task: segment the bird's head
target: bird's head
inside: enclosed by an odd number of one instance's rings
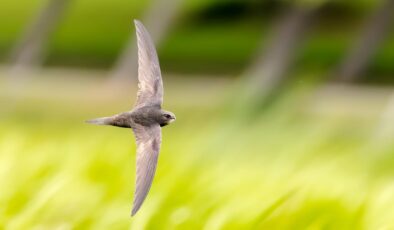
[[[176,118],[174,114],[174,113],[167,111],[162,111],[160,121],[160,125],[163,126],[167,125],[171,123],[176,120]]]

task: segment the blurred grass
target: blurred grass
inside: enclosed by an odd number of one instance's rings
[[[85,76],[81,82],[73,78],[50,77],[57,72],[50,72],[46,79],[34,80],[23,90],[17,93],[7,90],[0,91],[1,111],[0,128],[0,229],[237,229],[394,229],[394,189],[392,177],[394,172],[393,145],[383,146],[379,149],[371,148],[370,139],[371,131],[376,123],[376,117],[322,116],[306,112],[305,88],[294,86],[272,106],[253,121],[245,122],[229,113],[225,105],[226,98],[235,88],[231,82],[222,80],[186,80],[182,78],[166,78],[165,108],[176,113],[178,119],[174,124],[163,129],[163,142],[157,173],[150,193],[144,205],[135,218],[129,218],[134,187],[135,144],[130,130],[108,127],[91,126],[83,123],[85,119],[111,114],[128,109],[134,100],[134,89],[127,86],[121,90],[112,91],[104,88],[96,79]],[[77,74],[63,73],[64,76]],[[101,73],[90,73],[95,76]]]

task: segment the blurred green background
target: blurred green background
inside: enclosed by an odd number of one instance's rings
[[[87,0],[2,0],[0,10],[0,114],[0,229],[390,229],[394,228],[394,35],[393,0],[336,1],[220,0],[163,1]],[[158,167],[151,191],[138,214],[130,219],[135,177],[135,143],[131,130],[87,125],[84,120],[130,110],[136,97],[136,58],[122,54],[136,55],[133,19],[140,19],[151,33],[157,45],[165,88],[164,108],[176,114],[178,121],[163,129],[163,140]],[[47,6],[66,3],[55,11]]]

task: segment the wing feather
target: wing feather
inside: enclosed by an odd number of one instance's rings
[[[137,144],[137,148],[136,185],[132,213],[131,215],[134,216],[141,206],[145,199],[149,191],[155,174],[161,142],[161,129],[159,125],[155,125],[148,127],[140,125],[135,125],[133,129],[136,139]]]
[[[138,85],[139,89],[137,94],[137,98],[136,107],[140,107],[148,105],[157,105],[161,106],[163,99],[163,86],[160,67],[158,58],[155,47],[149,34],[146,29],[140,21],[135,20],[136,32],[137,37],[138,55]]]

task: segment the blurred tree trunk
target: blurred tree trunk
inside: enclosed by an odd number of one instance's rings
[[[350,82],[357,80],[362,74],[366,67],[367,67],[368,63],[375,53],[379,46],[386,36],[390,27],[390,23],[394,15],[394,0],[386,0],[376,11],[370,18],[367,22],[364,28],[355,44],[352,48],[342,64],[336,74],[336,78],[343,81]]]
[[[70,1],[71,0],[50,0],[46,6],[38,13],[37,17],[27,28],[13,52],[11,58],[11,64],[12,70],[22,70],[28,68],[40,66],[44,60],[44,49],[47,44],[51,34],[54,32]]]
[[[247,94],[255,100],[263,102],[276,88],[284,79],[286,73],[293,62],[296,50],[298,47],[313,15],[317,11],[318,7],[308,7],[296,5],[286,11],[279,17],[278,22],[275,27],[266,49],[265,47],[261,49],[257,57],[245,74],[249,79],[246,86]]]
[[[156,45],[164,38],[167,32],[177,15],[181,4],[181,0],[155,0],[150,4],[152,4],[141,21],[147,28],[153,40]],[[129,40],[128,44],[123,52],[120,56],[116,64],[112,73],[111,80],[113,82],[122,82],[126,79],[131,80],[137,77],[137,71],[138,59],[137,46],[135,40],[135,33],[133,33]]]

